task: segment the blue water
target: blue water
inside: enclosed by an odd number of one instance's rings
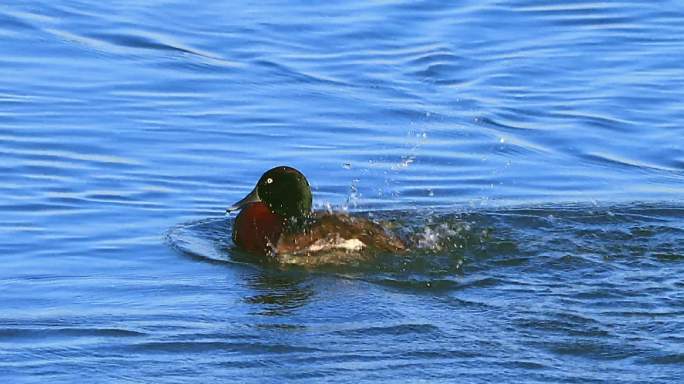
[[[133,383],[280,382],[361,382],[672,383],[684,380],[684,5],[677,1],[510,1],[348,1],[337,4],[310,2],[52,1],[7,1],[0,3],[0,376],[7,383],[129,382]],[[249,191],[263,171],[282,163],[300,168],[312,183],[315,207],[362,213],[393,221],[421,247],[407,255],[388,255],[365,265],[314,270],[270,267],[235,259],[224,209]]]

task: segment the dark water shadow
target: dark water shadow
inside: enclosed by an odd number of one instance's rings
[[[255,293],[244,298],[245,303],[257,305],[259,309],[256,314],[266,316],[281,316],[291,314],[308,303],[313,297],[315,293],[312,285],[306,273],[299,271],[285,271],[270,269],[264,269],[247,278],[245,284]]]

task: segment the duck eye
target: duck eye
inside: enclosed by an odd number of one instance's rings
[[[271,178],[267,178],[266,183],[269,184],[273,183],[273,179]]]

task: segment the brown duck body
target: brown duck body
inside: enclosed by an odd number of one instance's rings
[[[349,215],[341,213],[329,213],[314,213],[309,225],[301,232],[286,232],[281,235],[276,245],[275,256],[277,262],[284,264],[293,264],[307,266],[336,265],[349,265],[368,260],[379,253],[400,253],[406,250],[406,246],[402,240],[382,225],[363,217]]]

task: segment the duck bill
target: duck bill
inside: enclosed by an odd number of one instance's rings
[[[256,186],[249,194],[242,199],[226,209],[227,214],[241,209],[247,205],[254,202],[260,202],[261,200],[258,195]]]

